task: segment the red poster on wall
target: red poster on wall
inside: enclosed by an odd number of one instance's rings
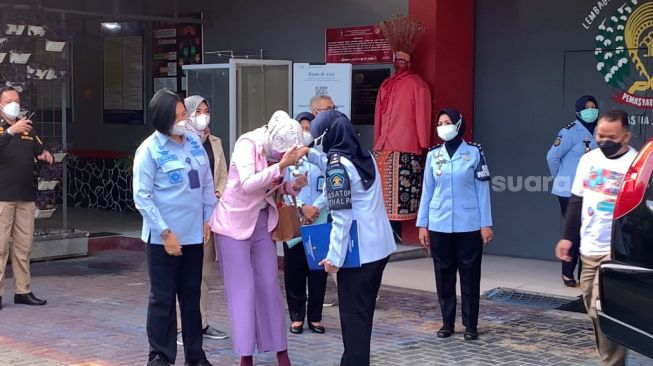
[[[363,26],[343,28],[336,28],[326,29],[325,35],[326,41],[325,63],[375,64],[392,62],[392,52],[388,43],[377,25]]]

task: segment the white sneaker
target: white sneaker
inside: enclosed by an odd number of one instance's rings
[[[183,332],[179,331],[177,333],[177,338],[176,342],[178,346],[183,346],[183,340],[182,333]]]

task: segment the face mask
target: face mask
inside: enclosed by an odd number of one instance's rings
[[[205,114],[198,114],[200,115],[191,116],[189,123],[192,126],[196,129],[200,131],[204,131],[210,122],[210,116]]]
[[[18,117],[20,113],[20,107],[19,103],[15,102],[11,102],[9,103],[3,107],[3,113],[8,117],[11,119],[14,119]]]
[[[604,155],[608,158],[609,158],[617,154],[622,147],[623,146],[621,143],[615,142],[611,140],[601,140],[597,142],[597,143],[600,149]]]
[[[303,142],[304,146],[309,146],[314,140],[312,136],[309,132],[304,131],[303,134]]]
[[[183,136],[187,130],[186,129],[186,121],[184,120],[178,122],[174,124],[171,130],[171,135]]]
[[[441,139],[445,141],[449,141],[456,137],[458,134],[459,127],[460,125],[460,121],[455,124],[439,126],[437,128],[438,135]]]
[[[599,113],[598,109],[594,108],[588,108],[581,111],[580,112],[580,117],[584,122],[588,123],[592,123],[596,122]]]

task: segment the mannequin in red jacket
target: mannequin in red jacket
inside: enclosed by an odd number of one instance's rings
[[[430,146],[431,118],[431,96],[429,87],[423,79],[411,70],[411,56],[404,52],[395,52],[394,59],[395,73],[383,82],[379,89],[376,102],[374,132],[374,150],[382,180],[386,210],[390,220],[397,221],[416,219],[421,190],[422,176],[421,154]]]

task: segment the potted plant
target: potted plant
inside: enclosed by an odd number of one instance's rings
[[[27,34],[28,36],[37,37],[42,37],[46,34],[46,30],[45,26],[39,25],[35,25],[29,24],[27,28],[28,30]]]
[[[50,191],[48,192],[39,194],[36,199],[36,205],[35,218],[47,218],[51,217],[56,210],[55,203],[56,205],[56,196],[54,191]]]
[[[23,23],[17,22],[13,23],[7,23],[3,34],[17,36],[22,35],[26,27],[27,26]]]
[[[45,50],[51,52],[62,52],[67,42],[72,41],[72,36],[70,32],[63,26],[59,26],[52,28],[48,29],[46,36]]]
[[[24,49],[12,49],[9,53],[10,59],[9,57],[9,62],[15,64],[26,64],[30,58],[32,54],[31,51]]]

